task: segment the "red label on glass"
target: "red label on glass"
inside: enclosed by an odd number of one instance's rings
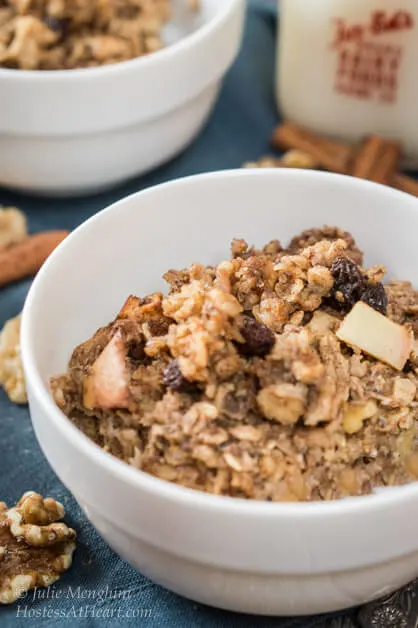
[[[387,11],[374,11],[366,22],[362,23],[351,22],[340,18],[333,20],[334,31],[331,47],[338,56],[337,68],[334,88],[336,92],[360,99],[373,99],[388,103],[395,103],[398,87],[398,78],[402,60],[403,46],[399,43],[384,43],[381,38],[382,34],[412,30],[414,26],[414,18],[411,12],[400,10],[395,12]]]

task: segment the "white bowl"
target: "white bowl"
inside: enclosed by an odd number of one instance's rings
[[[181,268],[196,260],[209,265],[223,259],[234,236],[243,237],[258,246],[277,236],[284,241],[307,227],[329,224],[351,230],[366,253],[366,264],[382,263],[390,269],[389,274],[418,283],[418,199],[373,183],[326,173],[285,170],[247,170],[208,174],[171,182],[126,198],[84,223],[53,253],[33,283],[24,309],[21,341],[32,419],[38,440],[53,469],[79,502],[89,519],[114,550],[144,574],[175,592],[210,605],[250,613],[292,615],[330,611],[360,604],[400,587],[418,575],[418,483],[381,491],[374,495],[328,503],[267,503],[209,495],[165,482],[132,468],[101,450],[73,425],[56,406],[48,390],[49,377],[64,370],[72,348],[114,317],[128,294],[142,295],[162,288],[161,274],[169,268]]]
[[[172,0],[175,9],[172,22],[166,27],[165,35],[170,45],[160,51],[141,58],[97,68],[57,71],[31,71],[0,69],[0,185],[37,193],[61,195],[91,192],[109,187],[161,164],[182,150],[198,133],[207,119],[217,98],[223,77],[237,55],[240,46],[245,10],[244,0],[203,0],[201,10],[194,15],[187,11],[185,0]]]

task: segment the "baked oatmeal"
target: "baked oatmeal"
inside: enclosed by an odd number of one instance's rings
[[[0,66],[11,68],[30,70],[49,70],[83,68],[110,64],[135,58],[155,51],[163,47],[162,29],[171,16],[172,4],[171,0],[1,0],[0,5]],[[192,11],[197,9],[197,3],[183,0]]]
[[[284,248],[277,239],[258,251],[239,238],[233,241],[231,258],[209,268],[194,262],[188,269],[168,271],[164,276],[170,287],[167,295],[156,293],[142,298],[130,296],[114,320],[73,351],[66,374],[53,378],[50,385],[57,405],[86,434],[102,448],[131,465],[161,479],[214,494],[269,501],[297,501],[328,500],[369,493],[378,487],[404,484],[418,479],[418,413],[417,390],[418,358],[414,336],[418,331],[418,294],[407,281],[383,284],[384,267],[362,268],[363,257],[351,234],[334,227],[304,231]]]

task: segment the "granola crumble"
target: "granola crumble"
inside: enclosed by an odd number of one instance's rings
[[[363,256],[351,235],[335,227],[306,230],[283,247],[277,239],[258,250],[239,238],[233,241],[231,258],[211,268],[194,263],[188,269],[167,271],[165,277],[170,287],[167,295],[156,293],[145,298],[129,297],[115,320],[74,351],[66,373],[50,381],[55,401],[70,419],[102,448],[135,467],[170,482],[220,495],[271,501],[328,500],[369,493],[376,487],[404,484],[418,479],[418,349],[413,337],[418,325],[418,294],[408,282],[380,283],[386,270],[379,265],[367,270],[361,267]],[[376,358],[369,351],[340,339],[339,331],[348,314],[360,304],[380,324],[393,325],[395,337],[402,340],[400,357],[395,350],[398,367]]]
[[[49,70],[83,68],[116,63],[151,53],[163,47],[162,28],[171,16],[171,0],[22,0],[3,0],[0,4],[0,67],[30,70]],[[198,10],[198,1],[186,3],[191,10]]]

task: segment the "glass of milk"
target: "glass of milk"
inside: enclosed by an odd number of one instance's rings
[[[357,141],[369,133],[376,133],[386,137],[400,140],[411,165],[418,165],[418,0],[314,0],[279,0],[280,9],[279,38],[276,91],[278,105],[284,118],[305,126],[311,130],[348,141]]]

